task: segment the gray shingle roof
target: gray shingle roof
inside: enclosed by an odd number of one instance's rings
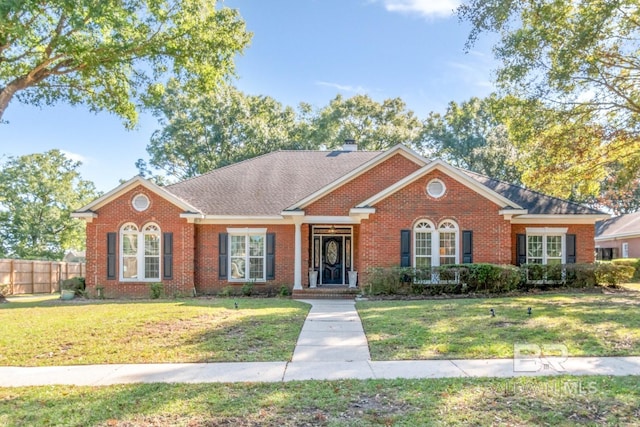
[[[215,170],[203,175],[168,186],[166,190],[197,208],[205,215],[228,215],[251,216],[278,215],[285,209],[319,190],[381,154],[381,151],[277,151]],[[461,169],[466,174],[481,184],[528,210],[528,214],[602,214],[602,212],[582,205],[546,195]]]
[[[379,155],[380,151],[300,151],[277,151],[221,168],[195,178],[180,182],[166,187],[169,192],[197,207],[206,215],[279,215],[283,210],[327,185]]]
[[[596,222],[596,237],[603,238],[630,233],[636,233],[640,234],[640,212],[628,214]]]
[[[603,214],[603,212],[586,206],[547,195],[515,185],[510,184],[497,180],[470,171],[462,170],[468,175],[488,188],[528,210],[528,214]]]

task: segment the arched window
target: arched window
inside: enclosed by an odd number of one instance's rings
[[[414,257],[414,267],[419,268],[427,268],[433,266],[433,233],[435,230],[433,224],[426,220],[421,220],[414,226],[414,246],[415,250]]]
[[[121,229],[121,261],[120,276],[121,280],[140,281],[160,280],[160,228],[155,224],[148,224],[140,231],[136,225],[130,223],[124,225]]]
[[[457,223],[452,220],[443,220],[436,229],[434,225],[430,220],[422,219],[416,223],[413,229],[414,239],[414,261],[413,266],[417,268],[428,268],[434,266],[449,264],[455,264],[459,262],[459,229]]]
[[[457,264],[458,254],[458,228],[456,223],[450,220],[446,220],[441,222],[438,228],[439,236],[439,251],[440,265],[453,264]]]

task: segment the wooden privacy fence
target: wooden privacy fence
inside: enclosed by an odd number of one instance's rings
[[[84,277],[86,272],[86,263],[72,262],[42,261],[7,259],[0,259],[0,285],[8,285],[8,295],[47,293],[59,292],[61,280],[76,277]]]

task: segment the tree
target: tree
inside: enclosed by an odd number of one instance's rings
[[[0,170],[0,252],[4,252],[4,256],[28,259],[44,259],[57,260],[61,259],[66,249],[84,249],[84,222],[69,217],[72,211],[88,203],[98,196],[92,182],[82,180],[78,171],[80,163],[68,159],[58,150],[51,150],[45,153],[26,155],[18,157],[9,157]]]
[[[64,101],[74,104],[87,104],[92,111],[106,110],[122,117],[128,127],[134,126],[137,120],[136,104],[141,102],[141,95],[152,89],[159,90],[170,76],[201,90],[209,90],[224,76],[232,70],[234,55],[243,50],[250,38],[237,11],[227,8],[216,8],[216,0],[130,0],[108,1],[78,0],[56,0],[44,2],[38,0],[0,1],[0,120],[13,97],[23,102],[39,105]]]
[[[154,133],[147,148],[150,158],[150,166],[161,170],[172,179],[183,179],[195,176],[232,163],[280,149],[296,149],[313,148],[307,143],[299,142],[300,130],[296,113],[291,107],[285,107],[270,97],[246,95],[232,86],[220,85],[213,91],[200,95],[184,91],[179,84],[170,83],[166,93],[149,102],[154,105],[153,111],[163,127]],[[139,160],[137,165],[143,176],[150,173],[149,169],[143,161]]]
[[[506,127],[499,119],[494,110],[495,99],[491,97],[483,99],[474,97],[458,105],[455,101],[450,102],[444,115],[431,112],[425,121],[421,142],[422,150],[436,157],[440,157],[455,166],[463,168],[495,178],[514,183],[520,182],[520,173],[517,168],[517,151],[509,139]]]
[[[380,104],[366,95],[357,95],[346,100],[339,94],[325,107],[319,110],[311,120],[309,130],[309,138],[316,144],[324,145],[328,148],[335,148],[341,146],[347,138],[356,140],[359,148],[369,150],[382,150],[401,143],[415,145],[422,130],[422,124],[411,110],[407,110],[406,105],[400,98],[386,99]]]
[[[581,187],[579,198],[597,194],[599,186],[593,182],[604,179],[609,164],[628,177],[637,176],[640,152],[640,5],[637,0],[516,1],[510,0],[471,0],[458,8],[459,17],[474,25],[466,47],[470,47],[483,31],[499,31],[501,39],[494,51],[503,64],[497,72],[497,82],[503,96],[511,103],[506,108],[512,115],[510,135],[519,148],[528,148],[531,167],[546,166],[557,163],[556,171],[565,173],[545,178],[559,184],[557,193],[551,185],[551,194],[562,196],[570,192],[568,187]],[[544,168],[533,172],[538,177],[553,170]],[[532,175],[524,182],[540,187]],[[568,186],[561,182],[567,178],[571,181]],[[580,181],[589,182],[581,186]]]

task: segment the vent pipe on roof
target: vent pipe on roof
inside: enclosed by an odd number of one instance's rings
[[[358,148],[355,139],[346,139],[344,140],[343,151],[357,151]]]

